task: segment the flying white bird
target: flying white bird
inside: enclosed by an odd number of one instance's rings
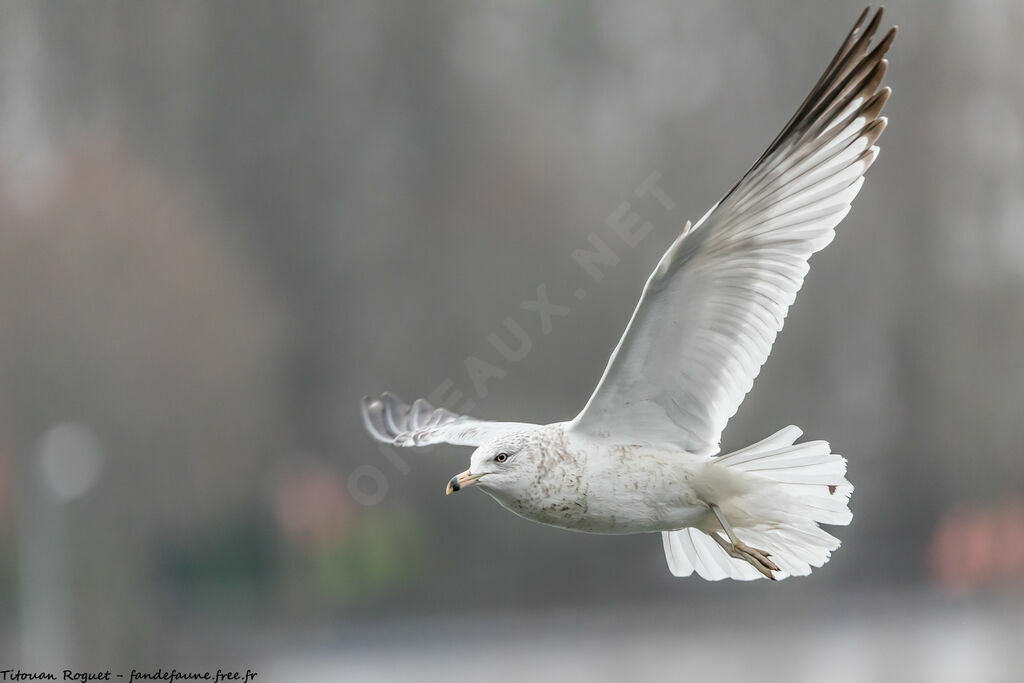
[[[661,532],[670,571],[678,577],[697,573],[707,580],[771,578],[804,575],[827,561],[840,542],[818,524],[847,525],[853,518],[847,505],[853,488],[845,478],[846,462],[823,441],[795,443],[802,430],[792,425],[742,450],[717,457],[721,432],[750,389],[804,280],[810,256],[831,242],[879,151],[875,145],[887,122],[880,114],[891,92],[881,86],[896,26],[874,46],[870,45],[882,18],[881,8],[868,20],[869,8],[865,10],[816,85],[781,133],[735,186],[691,230],[689,222],[650,275],[630,321],[588,403],[572,421],[541,425],[480,420],[435,407],[420,398],[410,406],[386,393],[379,400],[362,399],[367,430],[378,440],[402,447],[444,443],[476,447],[467,470],[449,481],[447,493],[476,485],[512,512],[534,521],[571,530],[610,534]]]

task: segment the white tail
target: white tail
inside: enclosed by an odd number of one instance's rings
[[[766,480],[735,504],[743,512],[733,525],[735,533],[744,544],[767,551],[781,570],[774,573],[776,579],[809,574],[813,567],[821,567],[840,544],[839,540],[820,528],[818,524],[847,525],[853,517],[847,505],[854,487],[845,479],[846,461],[842,456],[831,453],[828,442],[820,441],[795,444],[802,432],[798,427],[789,426],[769,437],[748,447],[714,459],[714,464],[742,471]],[[761,578],[761,574],[745,561],[730,557],[720,545],[702,531],[692,528],[662,533],[664,546],[670,570],[675,576],[687,576],[695,572],[707,581],[728,578],[747,580]],[[728,520],[732,523],[727,506],[723,506]]]

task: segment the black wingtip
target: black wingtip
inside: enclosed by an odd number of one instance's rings
[[[884,6],[879,6],[879,7],[871,19],[865,31],[865,34],[870,37],[876,32],[881,22],[884,12]]]

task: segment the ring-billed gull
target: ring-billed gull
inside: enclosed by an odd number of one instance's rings
[[[878,152],[875,145],[887,122],[880,114],[891,92],[881,85],[896,26],[872,47],[883,11],[864,11],[820,79],[784,129],[739,182],[691,228],[689,222],[652,272],[630,321],[588,403],[572,421],[540,425],[479,420],[416,400],[411,406],[388,394],[362,403],[367,430],[378,440],[404,447],[443,443],[476,447],[467,470],[449,480],[447,494],[475,485],[512,512],[534,521],[571,530],[611,534],[660,532],[671,573],[683,577],[696,572],[705,579],[776,579],[806,574],[825,563],[840,542],[818,524],[847,525],[853,518],[847,505],[853,488],[845,478],[846,462],[823,441],[796,443],[802,430],[792,425],[742,450],[718,456],[720,435],[750,389],[804,280],[810,256],[830,243]]]

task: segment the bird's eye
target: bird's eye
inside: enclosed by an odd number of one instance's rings
[[[505,462],[508,458],[508,454],[504,453],[499,453],[499,454],[495,456],[495,461],[499,463],[501,463]]]

